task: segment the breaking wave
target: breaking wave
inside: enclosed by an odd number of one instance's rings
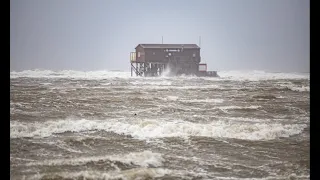
[[[308,86],[302,86],[288,85],[279,85],[283,88],[281,89],[288,89],[292,91],[303,92],[308,92],[310,91],[310,87]]]
[[[10,73],[10,78],[28,77],[31,78],[61,78],[82,79],[97,79],[116,78],[114,77],[123,78],[130,77],[130,72],[126,72],[104,71],[85,71],[65,70],[59,71],[45,70],[41,70],[35,69],[37,70],[26,70],[18,72],[12,71]]]
[[[10,78],[28,77],[31,78],[60,78],[83,79],[97,79],[118,78],[130,78],[131,74],[130,72],[118,71],[108,71],[104,70],[100,71],[85,71],[65,70],[59,71],[45,70],[41,70],[35,69],[37,70],[26,70],[17,72],[12,70],[10,73]],[[310,73],[275,73],[260,71],[218,71],[220,78],[205,78],[203,79],[216,80],[249,80],[253,81],[264,80],[289,79],[310,79]],[[161,78],[168,78],[169,71],[165,72]],[[194,76],[182,76],[181,78],[188,78],[186,79],[194,78],[198,78]]]
[[[102,131],[113,132],[122,135],[128,135],[134,138],[145,140],[155,138],[176,137],[187,138],[191,136],[217,137],[220,138],[231,138],[251,140],[266,140],[275,139],[281,137],[288,137],[302,132],[307,126],[306,124],[286,124],[286,125],[278,123],[260,123],[255,122],[227,121],[217,121],[206,124],[204,123],[195,123],[178,120],[170,121],[158,119],[160,120],[149,120],[131,121],[129,120],[124,122],[118,121],[97,121],[81,119],[83,120],[65,120],[28,123],[13,121],[10,122],[10,138],[35,137],[33,138],[42,137],[47,137],[56,134],[67,132],[75,132]]]
[[[217,98],[219,99],[187,99],[179,100],[183,102],[196,103],[223,103],[224,101],[225,100],[221,99]]]
[[[90,170],[75,172],[65,172],[53,173],[37,174],[32,176],[31,179],[85,179],[113,180],[126,179],[124,180],[152,179],[162,177],[167,174],[173,173],[172,172],[172,170],[165,169],[161,168],[134,168],[132,169],[120,171],[108,171],[110,172],[94,171]]]
[[[243,106],[245,107],[241,106],[220,106],[222,107],[217,107],[218,109],[225,110],[253,110],[261,108],[261,106]]]
[[[90,162],[98,162],[104,161],[119,162],[131,165],[135,165],[143,167],[147,167],[151,166],[153,167],[157,167],[161,166],[164,160],[162,157],[162,155],[158,153],[154,153],[150,151],[144,151],[142,152],[134,152],[127,154],[122,155],[122,154],[108,156],[88,157],[83,157],[67,159],[58,159],[46,160],[38,162],[31,162],[26,165],[29,166],[44,166],[42,165],[49,166],[71,165],[82,165],[86,164]]]
[[[224,79],[241,80],[248,80],[252,81],[265,80],[269,80],[288,79],[310,79],[310,74],[308,73],[277,73],[271,72],[259,71],[253,70],[255,71],[219,71],[218,73],[220,77]]]

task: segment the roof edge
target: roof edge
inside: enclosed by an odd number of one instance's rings
[[[156,47],[147,47],[150,46],[160,46],[158,47],[155,48],[166,48],[165,46],[180,46],[178,47],[182,46],[180,47],[187,46],[183,48],[193,48],[202,49],[196,44],[150,44],[152,43],[148,44],[144,43],[145,44],[139,44],[135,47],[138,48],[136,47],[141,46],[143,48],[154,48]],[[190,47],[190,46],[194,46],[195,47]],[[165,47],[160,47],[163,46]]]

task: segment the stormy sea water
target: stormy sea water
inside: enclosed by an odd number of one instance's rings
[[[90,72],[32,70],[10,73],[10,179],[190,179],[310,179],[310,173],[310,133],[309,118],[310,112],[309,73],[271,73],[260,71],[238,71],[218,72],[220,78],[187,76],[173,77],[130,77],[130,72],[94,71]]]

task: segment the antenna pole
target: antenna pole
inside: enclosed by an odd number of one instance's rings
[[[163,35],[162,37],[162,45],[163,43]]]
[[[199,36],[199,46],[201,49],[201,36]]]

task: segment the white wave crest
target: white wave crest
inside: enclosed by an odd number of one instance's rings
[[[82,79],[98,79],[117,78],[126,78],[130,77],[130,72],[124,72],[104,71],[84,71],[64,70],[60,71],[42,70],[24,70],[26,71],[16,72],[14,71],[10,72],[10,78],[28,77],[31,78],[61,78]]]
[[[196,103],[222,103],[225,101],[222,99],[184,99],[179,101],[185,102]]]
[[[301,92],[309,92],[310,91],[310,87],[304,86],[300,87],[292,87],[291,90]]]
[[[310,87],[308,86],[302,86],[288,85],[281,85],[281,87],[289,89],[293,91],[302,92],[309,92],[310,91]]]
[[[175,101],[179,99],[179,97],[177,96],[168,96],[164,97],[159,97],[159,99],[166,101]]]
[[[310,79],[310,74],[308,73],[275,73],[260,71],[222,71],[218,72],[218,73],[221,79],[240,80],[248,80],[252,81],[267,80],[288,79]]]
[[[149,85],[164,86],[169,86],[173,83],[170,81],[133,81],[135,82],[131,82],[131,84],[136,85]]]
[[[10,78],[28,77],[33,78],[61,78],[84,79],[96,79],[117,78],[130,78],[131,74],[130,72],[112,71],[108,71],[104,70],[100,71],[86,71],[64,70],[60,71],[44,70],[39,70],[26,70],[18,72],[14,71],[10,71]],[[310,79],[310,73],[275,73],[260,71],[219,71],[218,73],[221,78],[203,77],[203,79],[218,81],[221,80],[250,80],[254,81],[263,80],[288,79]],[[159,78],[164,79],[169,79],[170,70],[167,71]],[[184,79],[193,79],[199,77],[191,76],[181,76],[175,78]],[[156,79],[154,78],[144,78],[147,79]]]
[[[106,121],[96,121],[83,119],[81,120],[70,120],[48,121],[40,123],[26,123],[15,121],[10,122],[10,138],[31,137],[47,137],[55,134],[67,132],[99,131],[104,131],[113,132],[119,134],[129,135],[138,139],[146,139],[170,137],[176,137],[187,138],[191,136],[219,137],[226,138],[232,138],[252,140],[268,140],[280,137],[288,137],[292,135],[299,134],[307,126],[304,124],[289,124],[285,125],[278,123],[261,123],[263,120],[259,123],[255,122],[227,121],[216,121],[207,124],[195,123],[177,120],[172,121],[157,119],[159,120],[142,120],[136,121],[132,120],[124,121],[114,121],[110,120]]]
[[[119,154],[111,156],[103,156],[83,157],[67,159],[57,159],[47,160],[36,162],[32,162],[25,164],[28,166],[45,166],[50,166],[71,165],[81,165],[85,164],[89,162],[93,162],[104,161],[109,160],[114,162],[116,161],[121,162],[127,164],[132,164],[137,165],[143,167],[149,167],[150,165],[154,167],[158,167],[161,166],[164,160],[161,154],[152,152],[150,151],[145,151],[141,152],[134,152],[127,154],[122,154],[124,155]]]
[[[171,174],[173,171],[168,169],[158,168],[133,168],[133,169],[118,171],[100,172],[102,171],[90,171],[90,170],[75,172],[71,172],[49,173],[43,173],[34,175],[29,179],[62,179],[60,178],[69,179],[98,179],[113,180],[117,180],[121,179],[126,180],[152,179],[161,177],[167,174]]]
[[[260,106],[220,106],[222,107],[217,107],[218,109],[225,110],[231,110],[229,109],[239,110],[244,109],[242,110],[248,109],[252,109],[253,110],[254,109],[258,109],[262,107]]]

